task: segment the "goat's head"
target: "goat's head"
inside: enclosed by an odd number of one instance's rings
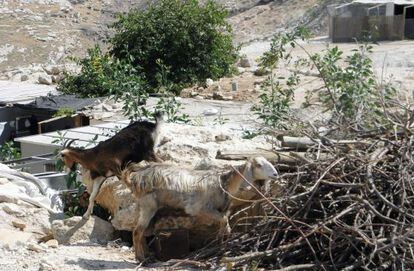
[[[274,167],[268,160],[263,157],[259,156],[260,157],[255,157],[250,159],[249,161],[251,164],[251,172],[253,180],[257,181],[258,180],[264,180],[273,179],[278,176],[278,172],[277,171]]]
[[[71,154],[71,150],[72,150],[70,146],[75,140],[69,140],[71,141],[66,141],[63,145],[63,150],[60,151],[60,158],[64,164],[65,170],[68,171],[72,171],[76,170],[76,163],[73,158]]]

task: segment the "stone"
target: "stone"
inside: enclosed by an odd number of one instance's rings
[[[48,271],[55,270],[55,269],[53,266],[55,265],[51,263],[45,259],[42,259],[39,264],[39,271]]]
[[[59,244],[68,244],[77,242],[82,241],[95,241],[99,243],[106,243],[113,239],[114,233],[114,229],[111,223],[94,216],[92,216],[86,221],[81,219],[83,217],[76,216],[67,219],[61,220],[56,220],[52,222],[52,234]]]
[[[24,245],[32,239],[34,238],[34,237],[33,233],[19,231],[14,229],[13,230],[0,228],[0,243],[2,243],[4,247],[13,248]]]
[[[53,82],[51,76],[46,74],[47,75],[40,75],[38,78],[38,82],[39,84],[52,85]]]
[[[196,170],[210,170],[216,168],[217,166],[213,161],[212,159],[208,158],[202,158],[197,164],[194,168]]]
[[[210,108],[203,111],[203,113],[204,116],[209,116],[218,114],[219,110],[218,112],[218,109],[214,108]]]
[[[6,184],[10,182],[7,178],[0,178],[0,185]]]
[[[27,245],[27,249],[32,251],[39,252],[43,252],[47,250],[45,249],[41,246],[37,244],[33,243],[28,243]]]
[[[228,135],[222,134],[217,135],[215,137],[215,141],[217,142],[221,142],[229,140],[231,140],[231,137]]]
[[[17,228],[21,230],[22,232],[26,227],[27,226],[26,223],[20,220],[16,219],[12,220],[12,225]]]
[[[207,88],[211,87],[214,83],[215,82],[211,79],[210,78],[206,79],[206,86]]]
[[[62,75],[52,75],[51,78],[52,78],[52,82],[54,83],[58,83],[64,79],[64,76]]]
[[[50,65],[48,66],[43,67],[43,70],[49,75],[59,75],[61,72],[59,68],[60,67]]]
[[[233,91],[238,91],[238,82],[237,81],[233,81],[231,82],[232,90]]]
[[[254,72],[254,75],[257,76],[263,76],[268,75],[272,72],[268,69],[266,68],[262,68],[261,67],[257,68]]]
[[[58,246],[58,241],[56,239],[52,239],[50,240],[45,243],[47,247],[52,248],[57,248]]]
[[[2,203],[1,206],[3,210],[4,211],[9,214],[12,215],[20,216],[24,216],[24,213],[22,209],[17,205],[13,203]]]
[[[29,80],[29,76],[27,74],[23,74],[22,76],[21,74],[20,80],[23,82]]]
[[[239,66],[244,68],[248,68],[252,66],[251,65],[250,60],[246,57],[248,56],[242,56],[239,61]]]
[[[219,92],[214,92],[213,95],[213,99],[218,100],[228,101],[233,100],[233,96],[229,95],[224,95],[223,93]]]

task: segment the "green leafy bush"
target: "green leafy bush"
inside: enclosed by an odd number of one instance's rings
[[[64,107],[60,108],[54,115],[53,113],[53,117],[61,117],[65,116],[66,117],[70,117],[76,112],[73,108],[67,107]]]
[[[292,59],[291,54],[288,50],[291,47],[295,48],[297,39],[306,40],[310,35],[306,28],[297,28],[295,31],[286,33],[281,33],[273,37],[270,50],[264,53],[260,60],[259,66],[261,70],[268,70],[269,74],[261,86],[262,93],[259,97],[259,102],[252,107],[252,111],[269,126],[273,128],[286,128],[286,123],[290,107],[294,99],[294,92],[295,88],[299,83],[299,78],[294,71],[288,78],[280,78],[275,75],[275,71],[280,61],[284,61],[288,62]]]
[[[312,55],[311,59],[317,68],[324,81],[325,88],[320,91],[316,92],[318,101],[327,109],[332,110],[334,120],[338,123],[349,125],[357,128],[359,127],[372,128],[377,126],[384,116],[383,109],[383,102],[388,103],[395,94],[395,89],[388,85],[378,85],[373,71],[372,60],[368,57],[372,50],[372,46],[367,43],[359,45],[358,49],[354,49],[352,54],[344,58],[345,65],[341,64],[343,52],[336,47],[327,49],[323,55],[317,54]],[[309,98],[315,93],[309,93],[308,100]]]
[[[160,62],[168,69],[167,80],[176,86],[170,90],[178,91],[179,86],[204,81],[208,78],[216,79],[230,73],[236,58],[236,53],[232,42],[231,29],[226,20],[227,13],[224,8],[210,1],[201,6],[197,0],[163,0],[151,5],[145,10],[134,10],[127,14],[120,16],[117,22],[113,24],[115,35],[110,40],[112,47],[111,52],[115,58],[128,59],[131,54],[134,58],[132,63],[143,75],[146,81],[153,87],[160,87],[159,79],[159,73],[164,72],[158,63]]]
[[[274,128],[286,128],[286,122],[291,104],[294,98],[294,92],[300,81],[296,71],[304,67],[315,68],[323,82],[323,86],[315,91],[307,91],[307,106],[311,98],[315,97],[324,110],[332,113],[331,123],[338,124],[346,130],[350,128],[357,130],[368,130],[372,128],[390,124],[386,120],[383,108],[389,105],[395,95],[395,89],[389,84],[377,83],[373,70],[372,61],[369,57],[373,47],[367,43],[360,44],[349,57],[342,58],[343,52],[337,47],[329,48],[321,54],[310,54],[297,40],[307,40],[308,32],[302,28],[297,28],[293,32],[276,34],[272,41],[270,50],[263,55],[261,59],[260,68],[272,71],[261,87],[263,92],[259,97],[259,103],[252,107],[253,112],[263,120],[265,124]],[[278,78],[274,72],[281,60],[287,65],[292,62],[291,49],[297,47],[301,48],[307,57],[295,59],[292,73],[286,78]]]
[[[0,146],[0,161],[6,161],[13,160],[21,158],[21,154],[20,150],[13,141],[10,141],[6,142]]]
[[[121,60],[114,58],[108,54],[104,54],[98,45],[88,50],[88,56],[82,59],[75,59],[81,67],[81,70],[79,74],[66,74],[65,78],[59,83],[57,89],[66,94],[75,94],[82,97],[99,97],[113,95],[119,97],[130,90],[130,87],[139,84],[143,84],[141,78],[138,74],[136,69],[130,64],[130,60]]]

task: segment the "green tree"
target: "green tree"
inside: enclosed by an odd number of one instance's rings
[[[88,53],[86,57],[82,59],[74,59],[80,65],[81,69],[80,73],[76,74],[66,74],[65,78],[58,84],[57,89],[62,92],[68,94],[75,94],[82,97],[99,97],[113,95],[118,97],[122,96],[125,92],[129,92],[131,86],[139,88],[144,84],[145,84],[135,68],[130,64],[132,57],[127,59],[121,60],[115,58],[108,54],[101,51],[100,47],[96,45],[96,46],[88,50]]]
[[[112,55],[120,59],[128,59],[131,54],[134,59],[132,63],[142,74],[149,85],[156,88],[160,87],[159,74],[168,70],[167,80],[176,86],[170,90],[177,92],[183,85],[204,81],[208,78],[217,79],[232,72],[233,66],[237,56],[235,48],[232,43],[231,28],[226,21],[227,11],[222,7],[212,1],[208,1],[203,6],[196,0],[162,0],[151,5],[145,10],[134,10],[125,15],[121,15],[113,25],[116,34],[110,39]],[[161,70],[159,63],[164,64]]]

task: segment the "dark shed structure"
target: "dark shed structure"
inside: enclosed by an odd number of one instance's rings
[[[333,42],[348,42],[356,39],[360,39],[369,34],[376,40],[391,40],[414,39],[414,0],[356,0],[350,3],[338,5],[332,5],[327,8],[330,16],[329,35]]]

